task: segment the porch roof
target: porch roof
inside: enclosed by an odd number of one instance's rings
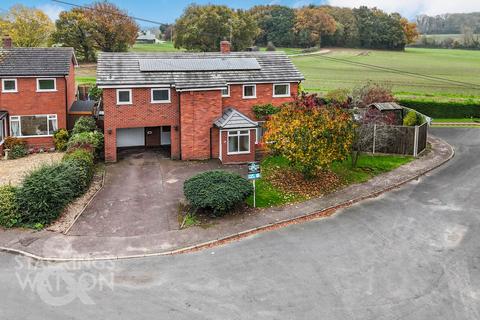
[[[235,129],[250,128],[254,128],[258,126],[258,123],[252,120],[244,114],[233,108],[226,108],[222,116],[214,122],[215,126],[221,129]]]

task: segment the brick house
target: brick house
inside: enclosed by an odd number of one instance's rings
[[[14,136],[24,139],[30,148],[49,148],[53,147],[52,133],[59,128],[66,128],[68,108],[74,103],[76,91],[75,86],[75,72],[76,60],[72,48],[11,48],[8,37],[4,42],[4,48],[0,49],[0,151],[3,151],[3,141],[6,136]]]
[[[103,97],[105,140],[105,153],[107,161],[116,161],[118,148],[139,147],[167,147],[172,159],[195,160],[218,158],[224,163],[240,163],[254,160],[256,148],[261,140],[262,129],[252,110],[254,105],[271,103],[276,106],[292,101],[298,92],[298,85],[304,78],[284,53],[250,52],[230,52],[230,44],[225,41],[221,44],[222,52],[216,53],[103,53],[99,55],[97,73],[97,85],[103,89]]]

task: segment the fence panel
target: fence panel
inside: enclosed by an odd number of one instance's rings
[[[428,129],[428,125],[429,124],[425,123],[419,127],[418,138],[418,147],[417,149],[419,154],[425,150],[427,146]]]

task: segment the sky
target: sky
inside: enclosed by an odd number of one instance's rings
[[[127,11],[131,15],[151,20],[168,23],[174,22],[177,17],[180,16],[186,6],[193,2],[200,4],[224,4],[231,7],[247,9],[255,5],[279,4],[294,7],[299,7],[310,4],[328,4],[337,6],[356,7],[363,5],[371,7],[375,6],[389,12],[398,12],[411,19],[420,14],[436,15],[446,13],[469,12],[480,12],[480,0],[458,0],[454,1],[450,0],[229,0],[178,0],[174,1],[170,0],[154,0],[146,1],[138,0],[134,1],[130,0],[109,0]],[[0,11],[7,10],[11,6],[15,4],[20,3],[27,6],[40,8],[46,12],[52,19],[56,19],[61,11],[71,8],[66,5],[47,0],[0,0]],[[64,0],[68,2],[83,5],[91,3],[93,1],[77,0]],[[140,25],[148,27],[148,24],[141,22]]]

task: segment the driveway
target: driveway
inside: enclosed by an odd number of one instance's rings
[[[222,166],[217,160],[205,161],[174,161],[167,158],[160,152],[153,151],[131,152],[127,151],[120,155],[121,160],[117,163],[108,165],[106,169],[106,179],[104,187],[90,204],[70,231],[69,235],[124,236],[149,235],[179,229],[178,217],[179,209],[179,202],[183,196],[183,184],[185,180],[201,172],[217,169],[226,170],[246,174],[245,166]]]
[[[80,263],[42,263],[31,269],[27,268],[28,258],[0,253],[1,319],[130,319],[155,317],[166,319],[275,319],[374,320],[426,319],[447,320],[480,319],[480,160],[480,129],[437,128],[431,131],[456,147],[456,157],[438,170],[393,192],[348,208],[331,218],[293,226],[262,234],[220,247],[191,254],[108,262],[104,264]],[[73,300],[62,300],[65,304],[53,306],[46,290],[24,288],[21,281],[28,277],[50,275],[68,269],[69,279],[113,279],[113,288],[99,285],[81,289]],[[80,299],[90,297],[93,304],[88,305]]]

